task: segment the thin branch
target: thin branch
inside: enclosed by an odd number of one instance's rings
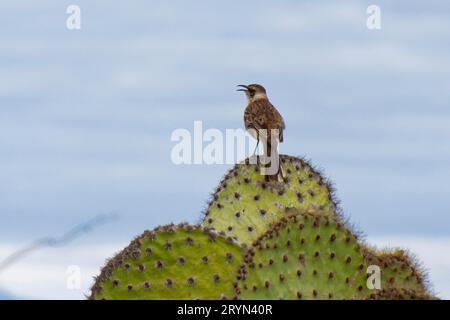
[[[83,235],[91,232],[98,227],[114,220],[118,219],[118,215],[114,213],[110,213],[106,214],[98,215],[91,219],[74,227],[59,237],[44,237],[34,241],[30,244],[14,252],[8,256],[2,261],[0,263],[0,273],[27,256],[33,252],[46,247],[60,247],[66,245],[77,238]]]

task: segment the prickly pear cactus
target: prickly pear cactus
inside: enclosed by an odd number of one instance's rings
[[[245,257],[238,276],[238,281],[237,293],[244,299],[358,299],[367,295],[364,256],[357,241],[357,237],[329,214],[317,213],[302,213],[283,218],[256,241]]]
[[[273,181],[261,174],[262,164],[251,164],[249,159],[237,165],[227,173],[214,194],[205,214],[203,225],[232,237],[240,243],[250,244],[265,232],[275,222],[282,218],[286,209],[291,208],[322,210],[326,212],[334,212],[336,205],[334,199],[332,186],[308,163],[304,159],[281,155],[280,161],[284,174],[284,182]]]
[[[202,226],[170,225],[145,232],[107,263],[92,287],[91,299],[211,299],[228,298],[251,299],[435,299],[427,285],[426,277],[419,265],[403,250],[378,251],[359,240],[357,234],[350,229],[337,212],[332,188],[318,172],[302,159],[281,155],[281,162],[284,174],[284,182],[273,181],[260,174],[261,166],[244,163],[236,166],[227,174],[214,194],[205,215]],[[367,285],[373,280],[368,270],[379,266],[381,289],[374,289]]]
[[[147,231],[131,242],[131,244],[107,263],[92,288],[91,299],[205,299],[234,298],[233,284],[235,280],[235,275],[242,261],[242,249],[230,239],[226,239],[212,232],[197,226],[182,225],[160,227],[152,231]]]

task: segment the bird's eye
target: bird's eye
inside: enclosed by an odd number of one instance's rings
[[[251,90],[253,89],[249,90],[250,95],[252,98],[255,94],[255,90]]]

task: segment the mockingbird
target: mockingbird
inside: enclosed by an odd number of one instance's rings
[[[279,161],[279,157],[277,147],[279,143],[283,142],[283,131],[285,128],[285,124],[281,115],[277,110],[270,102],[267,96],[265,88],[258,84],[251,84],[247,85],[238,85],[238,91],[242,91],[246,94],[248,101],[244,114],[244,121],[246,130],[257,140],[256,150],[261,140],[264,148],[265,163],[270,165],[269,169],[264,170],[266,175],[282,178],[283,174]]]

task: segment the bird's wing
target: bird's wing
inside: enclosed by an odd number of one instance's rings
[[[275,128],[279,130],[279,142],[283,142],[283,132],[286,126],[283,118],[276,108],[272,105],[273,112],[274,126]]]
[[[255,129],[259,131],[265,128],[266,132],[262,131],[261,135],[266,138],[268,133],[269,135],[271,129],[279,129],[279,139],[281,143],[283,140],[283,129],[285,128],[285,124],[283,118],[273,105],[267,100],[257,100],[249,104],[244,114],[245,125],[247,129],[251,128]]]

